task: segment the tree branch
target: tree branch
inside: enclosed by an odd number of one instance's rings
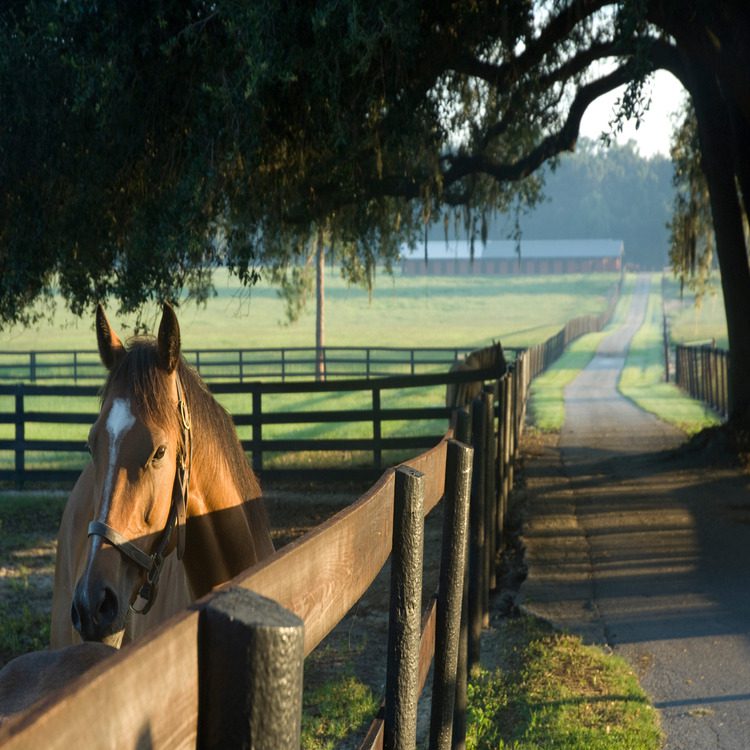
[[[456,156],[449,159],[451,166],[444,175],[444,184],[448,186],[470,174],[483,173],[501,181],[513,181],[525,178],[550,158],[566,150],[572,151],[577,140],[582,117],[588,107],[594,100],[615,88],[628,82],[633,79],[635,72],[633,62],[628,62],[613,72],[579,89],[570,107],[566,121],[558,132],[547,137],[535,148],[524,157],[510,164],[498,163],[481,154]]]
[[[578,0],[563,10],[547,24],[541,34],[531,42],[520,55],[499,65],[482,61],[472,56],[464,56],[456,60],[455,66],[458,71],[484,80],[493,87],[508,88],[540,62],[544,56],[549,52],[571,32],[576,25],[602,8],[613,4],[612,0]]]

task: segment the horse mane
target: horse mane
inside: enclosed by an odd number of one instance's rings
[[[474,351],[465,356],[463,360],[455,360],[450,369],[450,373],[493,368],[502,369],[503,372],[507,371],[507,362],[500,342],[494,342],[490,346]],[[470,404],[473,398],[481,392],[481,383],[448,383],[446,389],[446,406],[451,408],[464,406]]]
[[[230,476],[245,500],[255,499],[261,495],[259,484],[249,465],[231,417],[210,392],[199,374],[180,356],[177,371],[183,388],[192,423],[193,453],[193,471],[199,471],[209,477],[217,465],[226,463]],[[126,354],[109,374],[101,394],[102,404],[110,393],[127,392],[132,398],[141,417],[153,424],[163,424],[181,436],[177,410],[174,406],[167,376],[158,363],[158,351],[156,338],[142,336],[129,339]]]

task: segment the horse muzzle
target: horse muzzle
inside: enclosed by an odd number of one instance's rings
[[[71,609],[71,622],[84,641],[110,642],[119,639],[118,635],[124,630],[129,603],[123,600],[113,587],[100,578],[92,579],[86,576],[79,580],[74,593]]]

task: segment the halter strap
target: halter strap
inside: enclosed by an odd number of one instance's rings
[[[146,571],[146,579],[130,609],[137,614],[146,614],[150,609],[156,596],[159,579],[167,548],[175,528],[177,528],[177,537],[176,550],[178,559],[182,559],[185,547],[186,527],[186,519],[192,458],[192,436],[190,415],[179,376],[177,376],[178,411],[183,440],[183,448],[178,450],[176,471],[168,519],[156,549],[152,555],[148,555],[114,528],[101,521],[91,521],[88,526],[88,536],[100,536],[116,548],[130,560]]]

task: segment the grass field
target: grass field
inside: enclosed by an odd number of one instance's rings
[[[378,275],[371,298],[362,288],[347,286],[335,270],[326,277],[326,343],[330,346],[456,346],[477,348],[499,338],[505,346],[527,346],[550,337],[571,317],[603,310],[607,293],[616,280],[616,274],[516,277],[409,277]],[[284,326],[284,307],[274,288],[263,282],[247,293],[223,274],[216,278],[217,295],[203,308],[185,305],[178,312],[185,349],[249,347],[314,346],[314,304],[310,304],[298,322]],[[44,324],[35,330],[13,329],[0,334],[0,350],[57,349],[96,349],[92,317],[80,320],[61,310],[61,304],[52,325]],[[121,319],[114,304],[107,310],[111,322],[124,337],[132,329],[133,319]],[[158,311],[154,309],[145,318],[154,327],[158,322]]]
[[[371,300],[363,289],[350,288],[337,276],[327,278],[327,344],[333,345],[459,346],[474,349],[497,339],[507,346],[526,346],[542,341],[577,315],[601,312],[616,279],[615,274],[504,278],[460,277],[415,278],[379,276]],[[274,290],[263,284],[253,290],[249,299],[240,300],[240,290],[224,281],[224,286],[217,285],[218,294],[204,309],[186,308],[179,312],[184,348],[255,346],[311,346],[314,327],[312,310],[291,326],[280,325],[284,309]],[[95,336],[90,321],[76,321],[61,313],[53,325],[31,332],[12,331],[0,337],[0,349],[95,347]],[[81,441],[80,454],[29,453],[26,465],[37,468],[81,469],[87,459],[84,447],[88,428],[83,425],[31,424],[26,427],[26,439],[53,439]],[[264,411],[369,409],[372,395],[367,391],[341,395],[273,396],[264,401]],[[264,436],[275,440],[286,437],[335,439],[372,437],[370,423],[344,423],[264,427]],[[443,387],[385,392],[382,408],[437,406],[444,404]],[[97,413],[97,398],[29,397],[25,406],[26,410]],[[337,453],[332,455],[309,454],[272,457],[271,465],[309,465],[313,462],[348,466],[362,461],[362,455]],[[423,423],[405,422],[383,423],[384,437],[409,434],[443,434],[446,423],[435,420]],[[252,413],[249,396],[229,395],[218,398],[232,415]],[[0,412],[13,412],[14,396],[0,396]],[[14,458],[11,451],[1,451],[0,467],[12,468]],[[11,439],[15,433],[13,424],[0,424],[0,438]],[[250,439],[250,428],[239,428],[240,437]],[[122,332],[116,314],[110,320]],[[386,461],[398,459],[398,455],[384,455]]]
[[[720,423],[719,417],[701,403],[688,397],[672,382],[664,382],[664,369],[661,296],[658,277],[653,278],[644,324],[633,338],[619,383],[619,391],[646,411],[654,414],[662,420],[678,427],[688,434],[695,433],[706,427]]]
[[[719,348],[728,348],[726,322],[720,280],[717,274],[712,279],[712,291],[706,294],[699,305],[695,305],[693,294],[686,290],[681,300],[679,283],[667,273],[664,284],[664,298],[670,329],[670,335],[673,343],[687,344],[692,343],[703,343],[714,338]]]

